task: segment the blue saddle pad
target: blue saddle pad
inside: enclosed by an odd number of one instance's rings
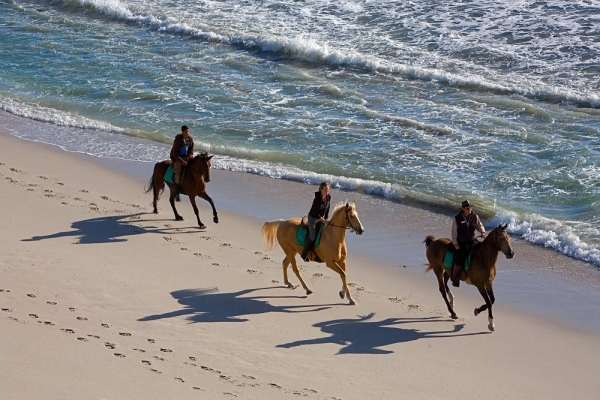
[[[164,176],[164,180],[169,183],[174,184],[173,177],[174,173],[174,169],[172,163],[167,169]]]
[[[454,253],[447,251],[444,258],[444,262],[443,263],[445,268],[451,269],[453,261]],[[466,258],[464,267],[465,271],[469,269],[471,257],[471,253],[469,253],[469,254]]]
[[[304,226],[300,225],[297,230],[296,239],[296,243],[301,246],[305,246],[305,239],[307,234],[307,230]],[[317,232],[315,240],[314,248],[317,248],[319,246],[322,232],[323,230],[324,224],[320,224],[320,225]]]

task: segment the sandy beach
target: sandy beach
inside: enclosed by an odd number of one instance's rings
[[[2,399],[409,399],[594,399],[598,397],[597,373],[600,369],[600,331],[514,306],[518,295],[498,297],[494,309],[496,332],[488,332],[486,315],[473,316],[473,309],[484,303],[474,288],[463,285],[455,291],[458,320],[450,320],[432,274],[424,275],[424,247],[415,247],[426,235],[445,236],[448,224],[444,216],[405,205],[397,216],[400,229],[392,234],[375,228],[378,202],[358,202],[366,237],[348,234],[350,291],[359,304],[351,306],[339,298],[340,277],[320,263],[300,263],[302,275],[314,293],[307,297],[301,287],[293,291],[283,286],[281,248],[265,252],[260,233],[263,220],[300,216],[308,205],[298,199],[298,184],[247,175],[241,179],[257,183],[241,194],[233,173],[215,170],[208,189],[219,210],[220,224],[212,223],[209,205],[198,200],[206,230],[199,230],[187,199],[177,205],[185,220],[175,222],[165,194],[159,204],[159,214],[151,214],[151,195],[142,193],[151,169],[124,174],[105,166],[106,162],[32,142],[27,142],[0,132],[0,199],[1,203],[0,260],[0,391]],[[515,240],[515,252],[553,269],[575,261]],[[577,309],[578,296],[561,311],[587,320]],[[502,255],[498,264],[507,269],[527,268],[527,262],[512,266]],[[333,199],[342,200],[349,194],[336,191]],[[596,277],[584,277],[593,291]],[[275,200],[257,202],[261,196]],[[290,281],[298,284],[290,269]]]

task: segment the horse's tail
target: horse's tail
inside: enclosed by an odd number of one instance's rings
[[[428,235],[424,241],[424,242],[427,248],[435,239],[436,238],[432,235]]]
[[[156,163],[154,167],[153,173],[148,183],[145,187],[144,189],[144,193],[148,193],[153,190],[155,189],[155,176],[157,172],[158,166],[161,163]],[[158,195],[160,196],[164,190],[164,182],[163,180],[162,186],[159,190]]]
[[[271,221],[265,222],[262,228],[261,232],[265,246],[265,250],[267,251],[272,250],[276,243],[277,243],[277,239],[276,234],[280,224],[284,220],[277,220],[275,221]]]
[[[432,235],[428,235],[424,241],[426,248],[435,240],[435,237]],[[432,270],[434,268],[429,264],[425,264],[427,267],[424,273],[425,274],[426,274]]]

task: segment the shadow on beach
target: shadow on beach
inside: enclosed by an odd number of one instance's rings
[[[142,220],[139,216],[146,215],[155,215],[151,213],[138,213],[129,215],[107,216],[89,219],[74,222],[71,226],[72,230],[54,233],[54,234],[42,236],[34,236],[28,239],[21,239],[26,242],[66,237],[79,238],[78,244],[118,243],[127,241],[126,237],[134,235],[149,234],[174,234],[195,233],[199,232],[199,228],[195,227],[183,227],[159,228],[155,226],[142,227],[132,224],[142,222],[155,222],[168,221],[173,222],[173,219],[158,219]]]
[[[281,287],[271,287],[248,289],[230,293],[220,293],[216,287],[202,289],[185,289],[172,292],[171,295],[184,307],[180,310],[156,315],[151,315],[138,319],[138,321],[149,321],[184,316],[191,322],[195,323],[202,322],[244,322],[249,320],[242,316],[270,313],[286,313],[313,312],[328,309],[330,305],[274,306],[267,301],[273,299],[297,298],[297,296],[245,296],[256,291],[275,288],[279,289]]]
[[[453,329],[442,331],[422,331],[415,329],[401,328],[396,326],[404,324],[430,322],[448,324],[448,320],[438,317],[416,318],[390,318],[379,321],[372,321],[375,314],[372,313],[366,316],[360,316],[354,319],[340,319],[320,322],[313,325],[331,336],[297,341],[278,345],[279,348],[288,348],[308,345],[329,344],[335,344],[341,346],[337,354],[390,354],[394,351],[381,349],[381,347],[422,339],[458,337],[485,334],[490,332],[457,334],[464,328],[464,324],[456,324]]]

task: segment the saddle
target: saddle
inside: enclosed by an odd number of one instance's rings
[[[174,184],[174,171],[173,164],[172,165],[171,163],[165,172],[164,176],[164,180],[169,183]],[[184,166],[182,169],[181,179],[182,183],[185,173],[186,168]]]
[[[454,257],[454,253],[455,249],[452,242],[451,241],[448,245],[447,249],[445,254],[443,263],[445,268],[451,269],[453,265]],[[469,252],[465,258],[464,265],[462,266],[466,272],[469,268],[472,254],[473,247],[470,252]]]
[[[296,243],[301,246],[304,246],[309,237],[308,220],[307,216],[305,216],[301,219],[301,223],[298,227],[296,235]],[[322,262],[313,250],[320,245],[320,241],[324,225],[320,221],[317,224],[317,232],[314,243],[311,249],[308,254],[310,259],[317,262]]]

